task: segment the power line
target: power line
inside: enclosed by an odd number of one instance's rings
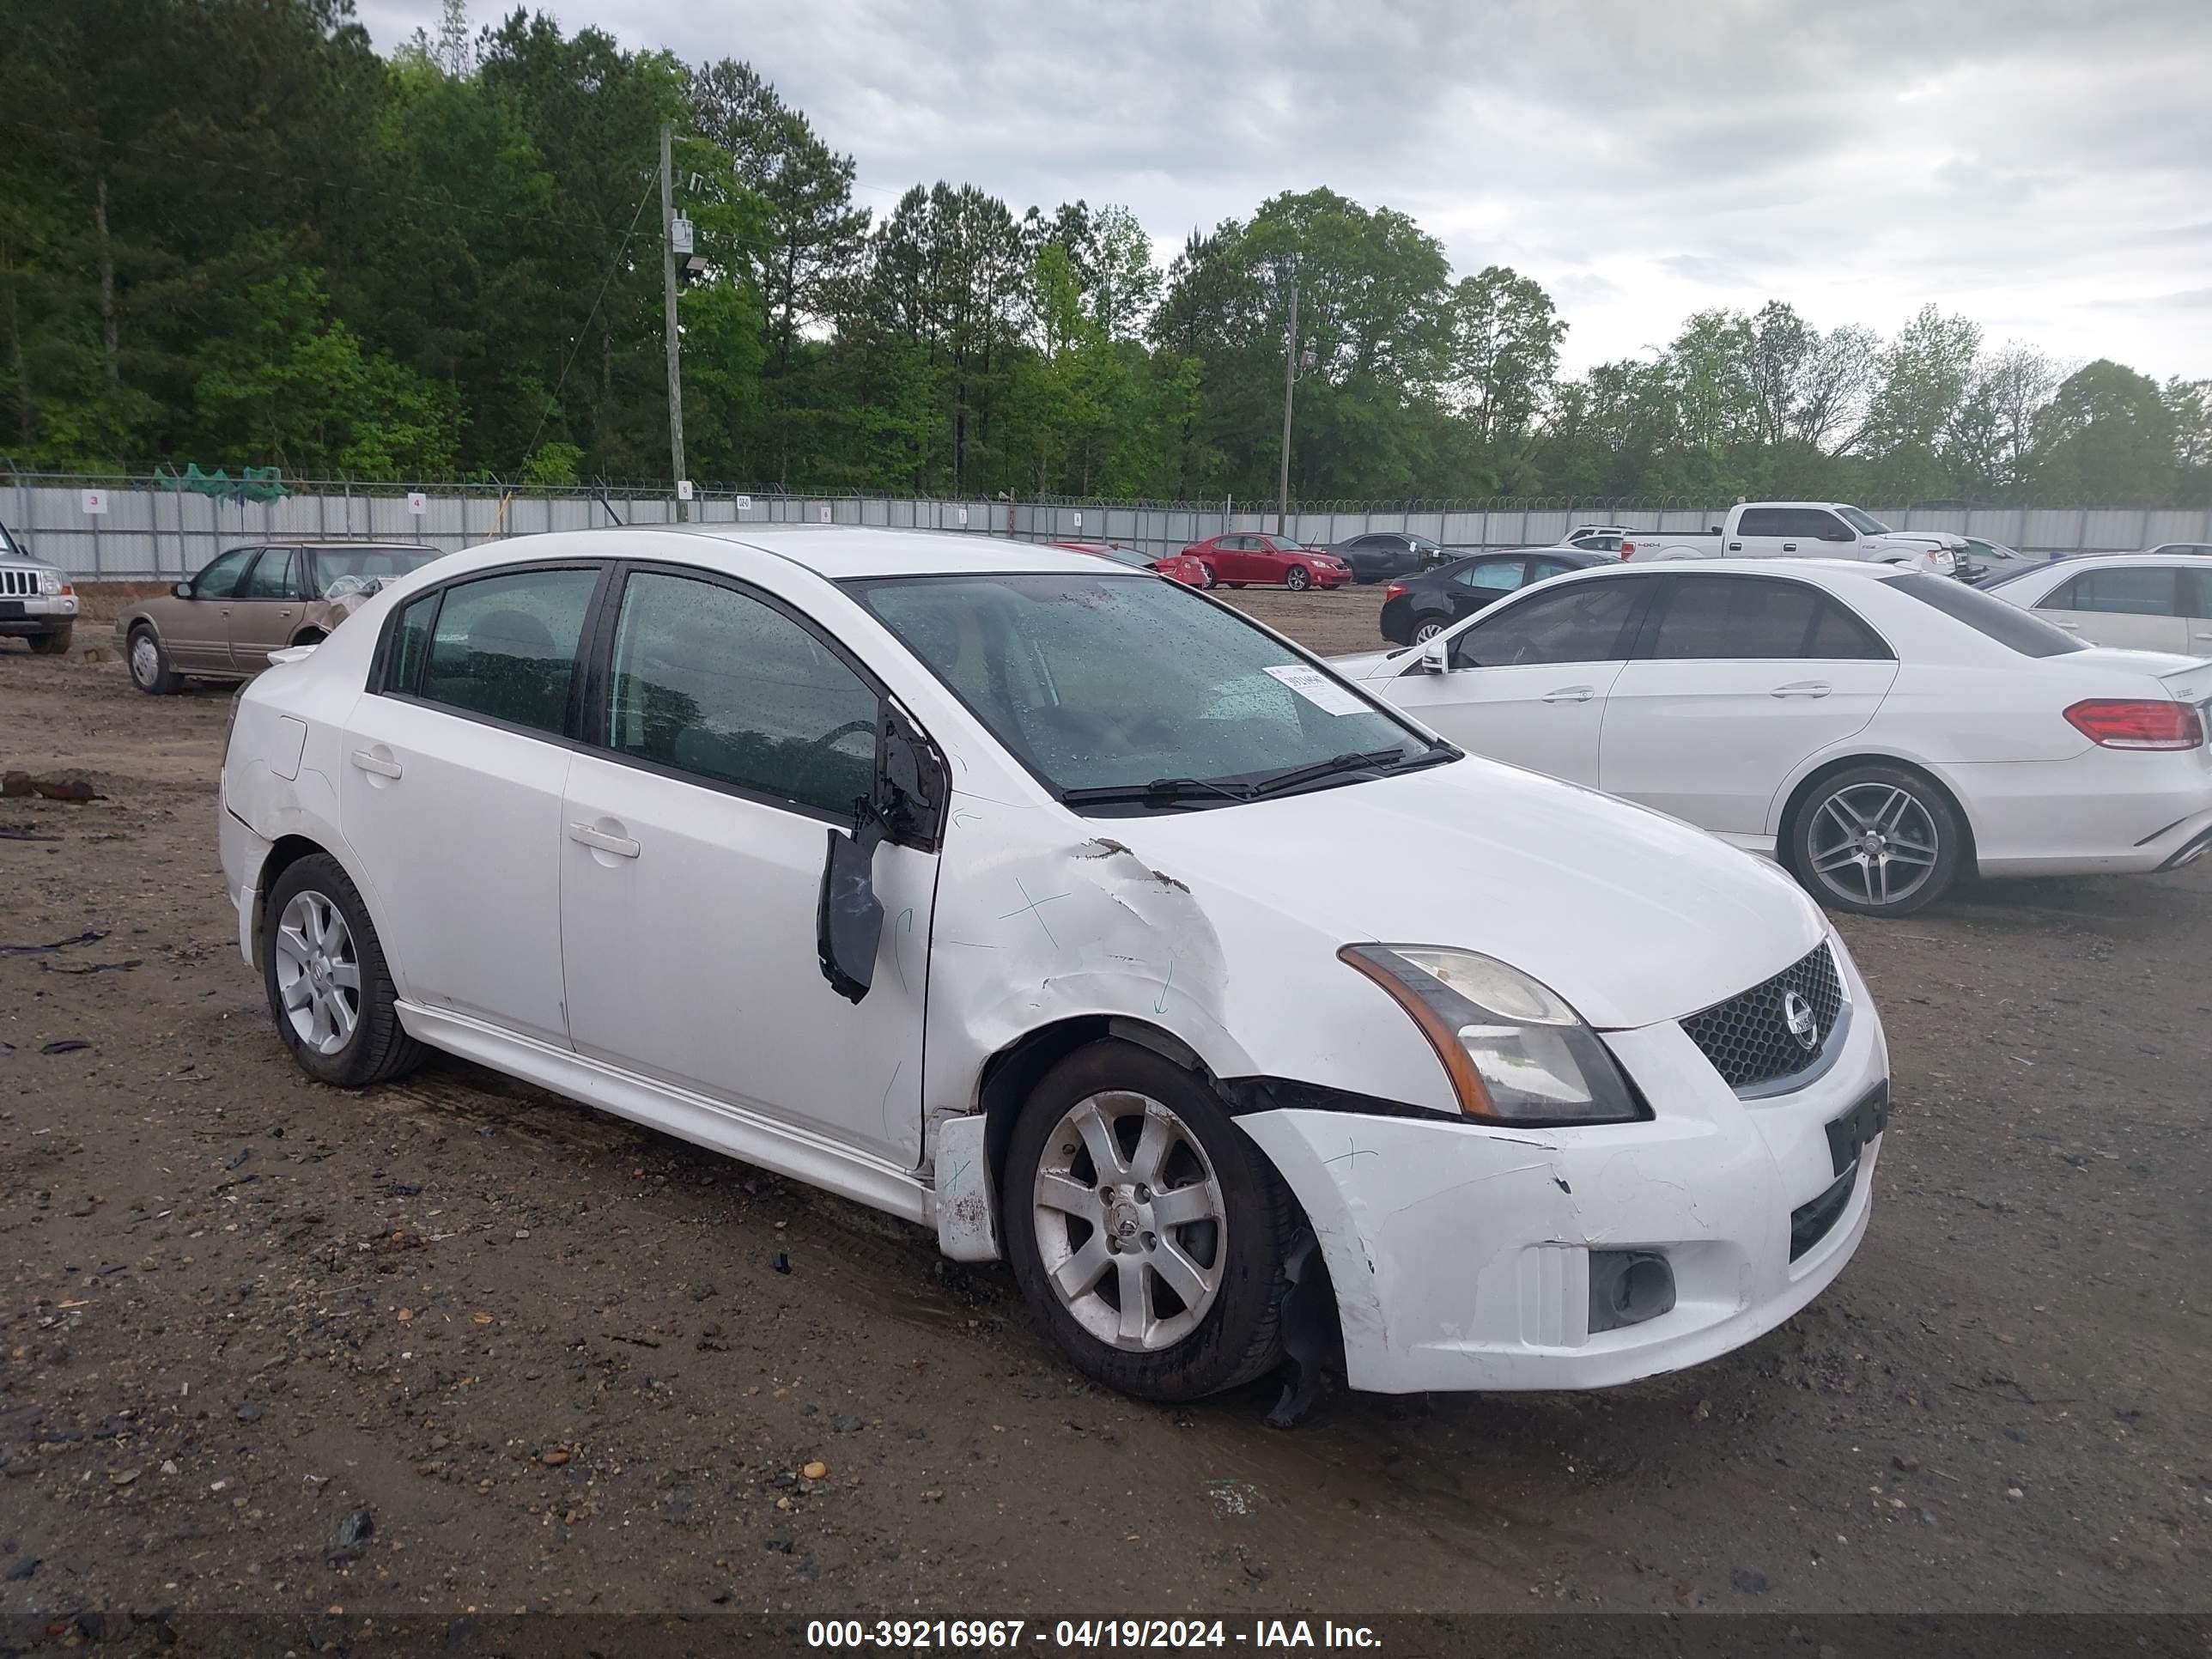
[[[610,262],[587,315],[578,331],[574,346],[548,398],[536,428],[523,452],[520,465],[526,467],[530,457],[536,453],[538,438],[556,403],[568,374],[579,354],[615,272],[618,268],[645,207],[658,186],[657,177],[649,181],[614,256]]]

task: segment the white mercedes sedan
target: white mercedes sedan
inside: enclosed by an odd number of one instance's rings
[[[954,535],[796,526],[608,530],[480,546],[386,587],[319,645],[289,651],[238,698],[222,774],[219,842],[243,955],[262,978],[276,1033],[310,1077],[351,1088],[396,1076],[434,1047],[928,1226],[957,1260],[1006,1259],[1036,1319],[1092,1378],[1157,1400],[1200,1396],[1335,1347],[1357,1389],[1558,1389],[1611,1384],[1711,1358],[1784,1321],[1834,1279],[1863,1237],[1888,1103],[1888,1054],[1867,988],[1818,908],[1774,868],[1656,813],[1463,754],[1223,604],[1151,574],[1052,549]],[[1454,878],[1414,884],[1343,849],[1418,845]]]
[[[2089,643],[2121,647],[2158,650],[2201,657],[2212,656],[2212,559],[2188,554],[2134,553],[2069,559],[2031,568],[1984,585],[1984,591],[2034,612],[2045,620]]]
[[[1546,580],[1414,649],[1338,659],[1334,665],[1464,747],[1661,810],[1785,864],[1825,904],[1869,915],[1903,915],[1935,901],[1963,873],[1990,877],[2142,872],[2180,867],[2212,847],[2212,663],[2195,653],[2099,649],[2002,599],[1951,579],[1863,563],[1797,560],[1598,568]]]

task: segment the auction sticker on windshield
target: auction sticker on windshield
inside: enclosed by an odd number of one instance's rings
[[[1327,713],[1336,715],[1370,712],[1370,705],[1322,672],[1310,665],[1292,664],[1267,666],[1263,671],[1300,696]]]

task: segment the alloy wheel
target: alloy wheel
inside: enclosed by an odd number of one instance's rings
[[[1941,852],[1940,833],[1926,805],[1907,789],[1884,782],[1863,782],[1846,787],[1826,798],[1815,808],[1810,831],[1808,863],[1814,878],[1838,896],[1856,904],[1885,907],[1901,903],[1919,891],[1933,876]]]
[[[1417,645],[1425,644],[1443,631],[1444,623],[1431,620],[1419,623],[1413,630],[1412,642]]]
[[[1219,1179],[1199,1139],[1178,1115],[1158,1100],[1134,1092],[1114,1091],[1090,1095],[1068,1109],[1048,1135],[1032,1187],[1033,1218],[1039,1257],[1053,1295],[1085,1330],[1100,1341],[1126,1352],[1154,1352],[1170,1347],[1196,1330],[1221,1289],[1227,1257],[1226,1211]]]
[[[1292,567],[1285,576],[1285,584],[1291,591],[1304,591],[1310,586],[1310,577],[1303,567]]]
[[[304,890],[293,896],[282,913],[275,944],[276,977],[283,1012],[302,1044],[325,1055],[335,1054],[346,1047],[359,1024],[362,1006],[360,963],[351,933],[337,907],[323,893]]]

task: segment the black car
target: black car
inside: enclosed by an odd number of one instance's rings
[[[1327,549],[1352,568],[1356,582],[1364,584],[1432,569],[1449,560],[1453,555],[1429,538],[1410,532],[1370,532],[1351,538]]]
[[[1390,586],[1380,615],[1381,629],[1386,639],[1402,647],[1422,643],[1438,632],[1527,585],[1566,571],[1617,562],[1619,556],[1570,548],[1518,550],[1467,556]]]

